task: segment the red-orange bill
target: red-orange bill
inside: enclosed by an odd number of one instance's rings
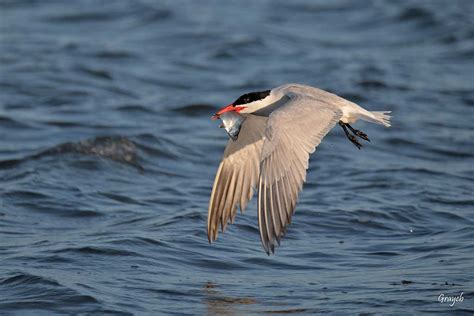
[[[211,117],[212,120],[215,120],[219,118],[221,114],[232,111],[236,111],[236,108],[232,105],[234,104],[230,104],[222,108]]]

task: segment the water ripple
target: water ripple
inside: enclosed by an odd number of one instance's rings
[[[472,207],[473,159],[472,110],[473,5],[468,1],[393,2],[389,1],[284,1],[202,2],[127,0],[116,2],[81,0],[65,3],[60,1],[0,0],[2,14],[0,56],[2,75],[0,79],[0,249],[0,311],[9,314],[69,314],[90,315],[181,314],[237,315],[245,314],[406,314],[407,309],[415,313],[472,314],[473,283],[466,273],[472,270],[473,237]],[[243,93],[271,88],[287,82],[299,82],[321,87],[372,110],[393,110],[395,124],[389,129],[362,123],[355,125],[369,135],[372,142],[357,151],[337,125],[311,157],[308,176],[294,216],[275,256],[267,257],[260,247],[256,201],[210,246],[206,237],[207,209],[213,179],[228,136],[209,118],[217,109]],[[464,292],[465,300],[452,307],[437,301],[439,294],[454,295]]]

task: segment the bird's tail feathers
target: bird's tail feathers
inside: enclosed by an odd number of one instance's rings
[[[392,112],[390,111],[371,111],[372,116],[370,121],[383,125],[386,127],[390,127],[391,126],[391,122],[390,121],[391,117],[389,114]]]

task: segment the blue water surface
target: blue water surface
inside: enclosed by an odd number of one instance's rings
[[[88,0],[68,1],[4,0],[0,2],[0,314],[60,315],[205,314],[213,315],[310,314],[410,314],[471,315],[474,311],[474,138],[472,121],[474,117],[474,1],[215,1]],[[292,81],[330,90],[370,110],[393,110],[393,125],[390,129],[366,123],[357,124],[372,140],[360,151],[347,140],[339,127],[334,128],[311,158],[309,174],[291,225],[275,256],[267,256],[260,245],[255,202],[210,246],[206,237],[207,205],[213,180],[227,137],[209,116],[244,93],[272,88]],[[462,293],[464,299],[453,306],[438,301],[439,295],[456,296]]]

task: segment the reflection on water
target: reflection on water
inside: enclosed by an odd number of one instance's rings
[[[249,298],[245,298],[225,296],[219,292],[216,285],[211,282],[208,282],[204,285],[203,290],[205,294],[205,299],[204,299],[207,309],[207,313],[210,315],[239,315],[245,312],[249,312],[248,308],[243,310],[239,308],[247,305],[252,305],[257,303],[255,299]]]

